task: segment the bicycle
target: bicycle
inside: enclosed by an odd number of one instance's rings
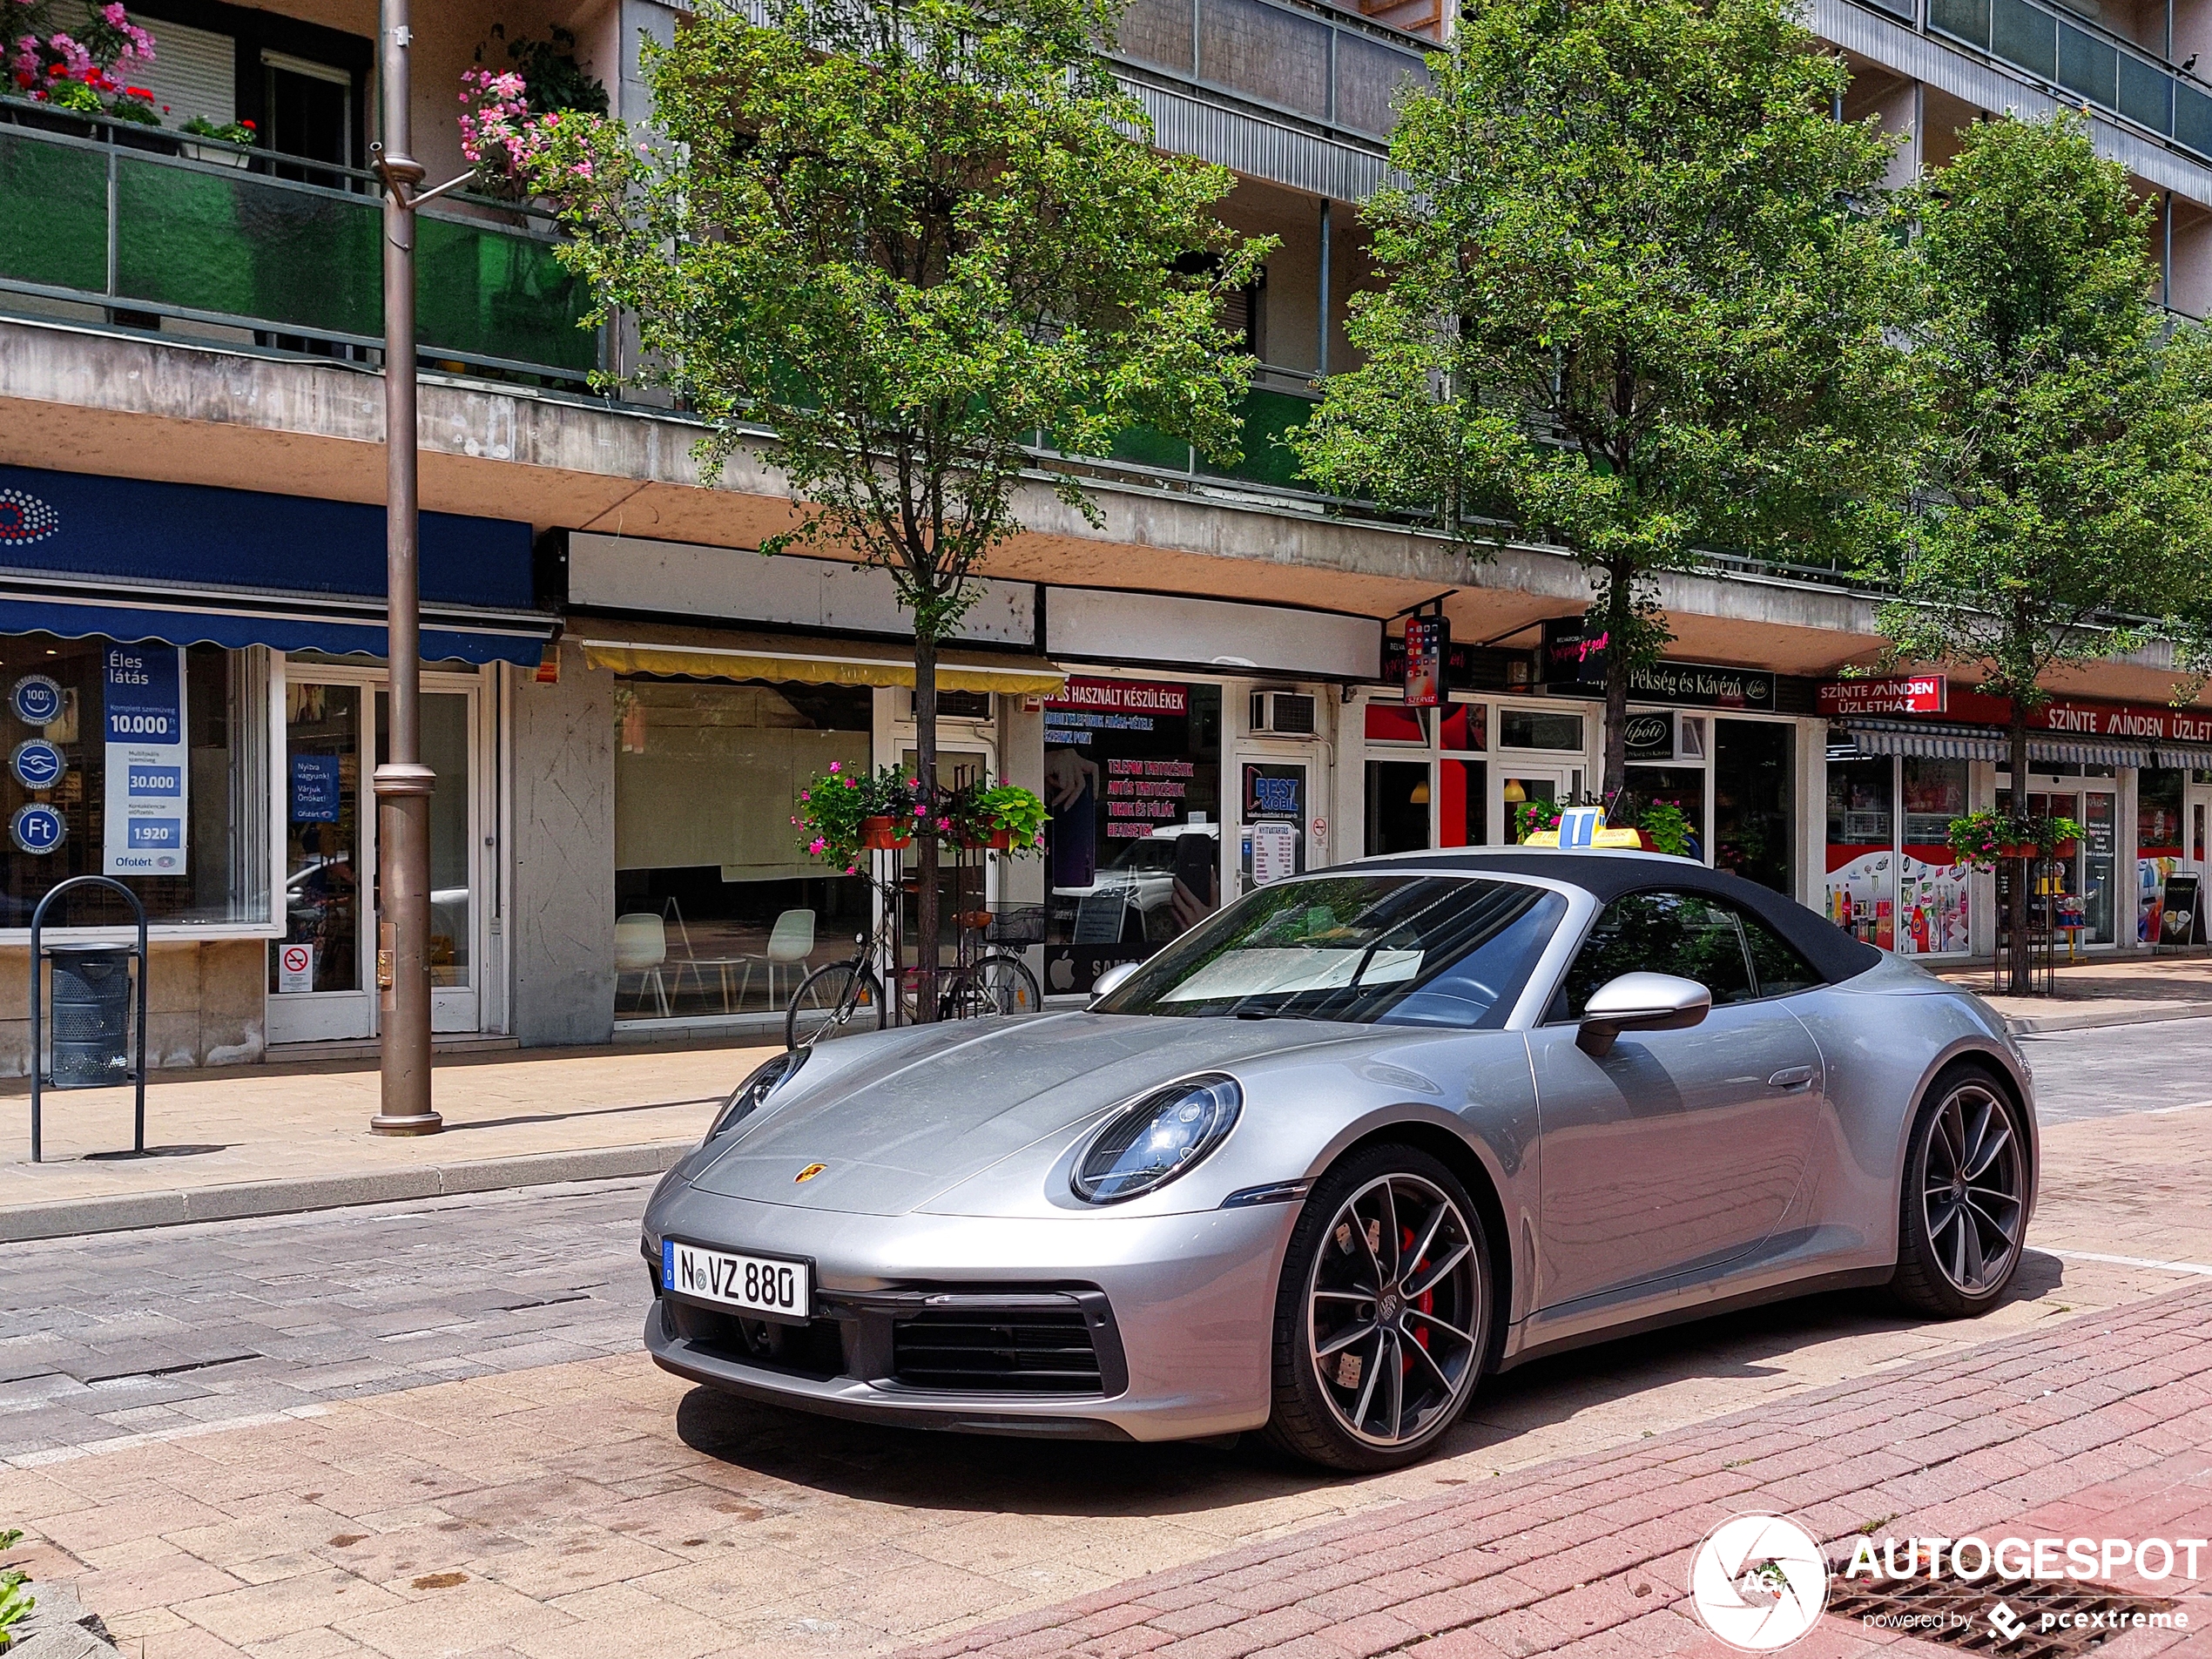
[[[792,1051],[846,1030],[880,1030],[886,1023],[888,999],[874,963],[888,955],[899,921],[896,904],[885,903],[873,934],[856,936],[859,953],[812,971],[795,988],[786,1009],[786,1047]],[[1042,990],[1035,976],[1017,955],[988,949],[984,954],[940,970],[937,1018],[943,1020],[1038,1012],[1042,1007]],[[921,968],[910,966],[901,970],[899,1023],[913,1023],[919,1007]],[[994,927],[995,942],[1013,942]],[[802,1019],[809,1023],[802,1039]]]

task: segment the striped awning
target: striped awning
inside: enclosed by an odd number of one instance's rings
[[[1851,720],[1844,726],[1858,754],[2001,762],[2009,758],[2009,738],[2001,731],[1987,726],[1925,721],[1904,721],[1865,718]],[[2060,737],[2038,732],[2028,738],[2029,762],[2140,767],[2154,764],[2150,751],[2094,738]],[[2206,751],[2206,760],[2169,764],[2212,765],[2212,751]]]
[[[2161,745],[2155,752],[2155,765],[2165,768],[2188,770],[2197,769],[2212,769],[2212,747],[2167,745]]]

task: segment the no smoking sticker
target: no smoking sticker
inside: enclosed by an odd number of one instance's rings
[[[310,992],[314,988],[314,948],[310,944],[287,942],[280,946],[279,955],[278,988],[280,993]]]

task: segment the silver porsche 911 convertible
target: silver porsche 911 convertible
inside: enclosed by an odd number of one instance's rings
[[[1923,1313],[1969,1316],[1996,1303],[2018,1266],[2036,1184],[2036,1131],[2028,1069],[1998,1016],[1974,997],[1856,941],[1795,903],[1733,877],[1655,854],[1521,850],[1376,858],[1264,887],[1224,910],[1073,1012],[894,1029],[779,1055],[738,1087],[705,1140],[662,1181],[644,1219],[655,1298],[645,1341],[664,1368],[757,1400],[888,1424],[1022,1435],[1157,1440],[1262,1432],[1285,1451],[1341,1469],[1393,1467],[1437,1446],[1486,1373],[1579,1343],[1821,1288],[1882,1285]]]

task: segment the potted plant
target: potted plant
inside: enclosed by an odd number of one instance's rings
[[[945,814],[953,840],[961,847],[1028,853],[1038,849],[1049,813],[1043,800],[1035,792],[1018,786],[977,783],[953,792],[946,804]]]
[[[2010,827],[1993,811],[1980,810],[1951,819],[1947,828],[1947,842],[1957,862],[1979,869],[1993,868],[2000,857],[2013,856],[2006,849],[2011,839]]]
[[[2036,842],[2046,856],[2062,860],[2075,857],[2079,841],[2085,833],[2082,825],[2068,817],[2058,816],[2038,820]]]
[[[57,112],[64,118],[51,124],[66,131],[91,132],[94,120],[102,118],[138,127],[161,125],[151,91],[125,84],[117,74],[155,57],[153,37],[130,19],[122,3],[68,9],[57,0],[14,0],[6,5],[6,65],[14,95]],[[168,141],[138,137],[111,127],[118,141],[154,148],[167,148]]]
[[[1689,818],[1677,803],[1654,800],[1642,806],[1636,825],[1649,849],[1673,856],[1692,859],[1695,832]]]
[[[800,830],[802,842],[809,854],[851,873],[856,866],[862,846],[863,825],[872,814],[874,795],[867,774],[848,772],[842,762],[832,761],[827,771],[807,779],[798,791],[792,823]]]
[[[258,142],[257,125],[250,120],[237,120],[219,125],[200,116],[187,118],[179,130],[182,133],[211,142],[185,144],[182,151],[187,158],[206,163],[240,169],[249,166],[252,157],[247,153]]]
[[[1533,833],[1558,829],[1562,809],[1557,802],[1532,799],[1514,806],[1509,815],[1509,829],[1515,842],[1526,842]]]
[[[544,141],[546,127],[561,115],[573,111],[604,117],[611,108],[605,87],[577,64],[576,35],[556,25],[545,41],[522,36],[508,41],[503,25],[494,24],[489,37],[476,49],[474,64],[462,74],[459,123],[463,156],[476,168],[476,186],[482,192],[520,202],[532,195],[528,176]],[[500,71],[485,63],[495,40],[502,44],[511,67]]]

